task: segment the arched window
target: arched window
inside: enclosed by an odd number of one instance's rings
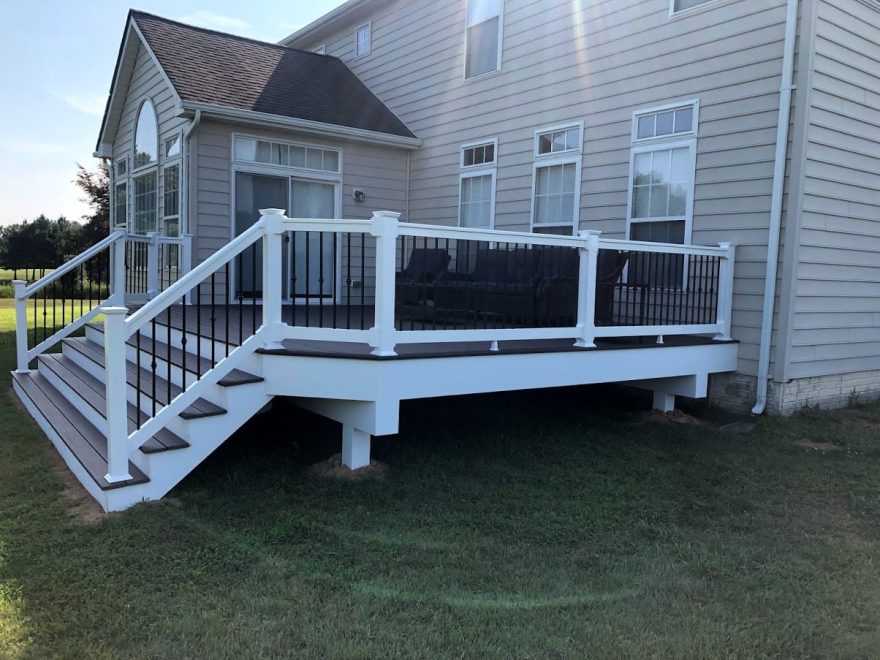
[[[156,163],[158,159],[158,129],[155,108],[149,99],[142,104],[138,115],[135,137],[135,144],[134,167],[137,168]]]

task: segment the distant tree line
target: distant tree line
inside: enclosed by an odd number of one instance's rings
[[[92,172],[78,164],[78,172],[74,182],[84,195],[81,199],[89,204],[91,214],[83,217],[83,222],[71,221],[63,217],[51,219],[42,214],[35,219],[0,227],[0,267],[13,269],[22,268],[55,268],[107,236],[109,232],[109,174],[103,162]]]

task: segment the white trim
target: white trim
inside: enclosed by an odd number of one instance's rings
[[[583,139],[584,139],[584,120],[578,120],[539,128],[534,131],[533,144],[533,164],[529,226],[529,231],[534,233],[536,228],[543,229],[566,227],[571,227],[573,235],[577,233],[579,225],[581,205]],[[559,166],[573,163],[576,167],[575,180],[573,214],[572,220],[553,223],[535,223],[537,175],[540,168]],[[578,129],[578,148],[542,154],[537,153],[540,135],[571,129]]]
[[[478,23],[468,24],[468,13],[470,2],[475,0],[465,0],[464,56],[462,80],[467,81],[478,80],[501,72],[502,65],[504,26],[505,0],[499,0],[498,21],[498,40],[496,60],[496,68],[476,75],[468,76],[467,68],[468,54],[468,31],[473,27],[492,19],[492,17]]]
[[[630,150],[626,232],[626,238],[630,240],[632,224],[636,224],[652,222],[667,222],[684,220],[685,224],[684,243],[690,246],[692,239],[696,165],[697,137],[673,142],[669,141],[653,141],[648,144],[634,144]],[[641,218],[633,218],[634,168],[635,158],[637,154],[678,149],[681,148],[689,148],[689,160],[690,184],[687,195],[686,206],[686,212],[683,216],[672,216]]]
[[[354,42],[353,59],[357,59],[368,56],[371,52],[372,48],[372,28],[371,21],[366,21],[368,22],[358,25],[354,30]],[[358,52],[359,42],[358,36],[360,31],[365,28],[367,29],[367,49],[363,52]]]
[[[571,154],[583,154],[584,128],[584,120],[579,120],[561,124],[544,127],[535,130],[534,135],[533,154],[536,159],[551,159],[562,155]],[[568,149],[561,151],[551,152],[544,154],[539,154],[539,139],[541,135],[569,130],[574,128],[578,129],[579,133],[578,146],[576,149]]]
[[[130,206],[129,210],[130,216],[127,225],[128,232],[142,237],[152,232],[158,231],[158,226],[160,217],[159,212],[160,169],[158,165],[153,165],[148,168],[144,168],[130,175],[129,180],[130,184],[128,201]],[[142,233],[137,233],[138,227],[136,216],[135,187],[135,181],[151,174],[155,176],[155,221],[152,228],[148,228],[146,232]]]
[[[231,155],[230,162],[268,168],[277,171],[283,171],[288,172],[293,171],[305,173],[314,178],[324,178],[328,176],[334,180],[341,179],[343,168],[343,147],[333,146],[317,143],[311,143],[264,137],[254,134],[234,132],[231,136],[230,150]],[[279,144],[289,147],[296,147],[316,149],[323,151],[332,151],[338,154],[338,171],[320,170],[281,164],[267,163],[260,161],[243,160],[235,158],[235,142],[237,138],[254,140]]]
[[[130,178],[143,173],[152,168],[157,168],[161,160],[162,142],[160,136],[158,114],[155,104],[150,96],[145,96],[140,101],[137,108],[132,136],[132,140],[131,153],[132,151],[131,167],[128,172]],[[146,164],[139,166],[137,164],[137,150],[138,146],[137,135],[140,124],[141,114],[145,105],[148,105],[152,108],[155,125],[156,143],[156,159]]]
[[[632,115],[631,134],[631,140],[633,144],[640,143],[673,140],[678,140],[684,137],[698,135],[700,107],[700,100],[697,98],[650,108],[635,110]],[[654,136],[643,138],[638,138],[638,122],[639,118],[649,115],[662,113],[673,110],[684,109],[690,106],[693,110],[691,130],[658,136]]]
[[[701,4],[686,9],[678,10],[675,9],[675,4],[676,0],[669,0],[669,18],[677,18],[691,15],[719,7],[725,5],[730,4],[739,0],[708,0]]]
[[[175,157],[162,165],[160,169],[161,181],[161,213],[159,217],[162,226],[157,229],[161,236],[168,238],[181,238],[184,234],[182,223],[182,200],[183,176],[182,159]],[[165,199],[167,192],[165,186],[165,171],[172,167],[178,167],[178,173],[177,201],[178,211],[176,214],[170,215],[166,214]],[[165,233],[165,223],[170,220],[177,219],[178,229],[178,233],[174,236],[170,236]]]
[[[175,106],[180,106],[182,100],[176,89],[172,83],[167,73],[161,65],[157,57],[146,39],[143,35],[138,26],[134,17],[132,17],[130,22],[131,26],[141,40],[143,47],[158,70],[165,84],[171,92],[175,101]]]
[[[184,110],[201,110],[205,116],[223,120],[233,119],[238,122],[273,128],[291,128],[325,137],[345,138],[369,143],[402,148],[416,148],[422,146],[422,139],[408,137],[332,124],[253,111],[187,101],[182,106]]]

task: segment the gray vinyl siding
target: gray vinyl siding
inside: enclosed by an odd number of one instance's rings
[[[164,139],[178,133],[187,121],[176,116],[175,97],[173,90],[144,47],[139,45],[132,75],[128,84],[120,120],[113,142],[113,160],[127,157],[130,172],[133,166],[134,138],[138,113],[144,100],[149,98],[155,106],[158,121],[160,166],[164,164],[162,150]],[[160,223],[163,213],[163,197],[161,167],[158,182],[158,206]]]
[[[669,0],[571,2],[567,0],[504,0],[502,72],[469,81],[463,80],[465,3],[458,0],[398,0],[373,10],[371,54],[353,59],[354,28],[365,21],[359,17],[333,34],[318,34],[297,46],[312,48],[326,42],[327,54],[338,56],[425,142],[413,155],[409,216],[415,221],[455,224],[458,216],[459,146],[482,137],[499,139],[496,197],[496,228],[528,229],[531,210],[534,130],[583,119],[585,126],[580,215],[582,228],[598,229],[611,238],[625,236],[632,114],[635,110],[696,98],[701,103],[692,241],[701,245],[730,240],[738,244],[733,323],[734,336],[741,341],[739,370],[754,375],[757,361],[784,36],[785,4],[783,0],[723,1],[690,14],[669,18]]]
[[[799,378],[880,370],[880,113],[880,12],[857,0],[818,1],[814,62],[805,154],[802,210],[787,378]]]

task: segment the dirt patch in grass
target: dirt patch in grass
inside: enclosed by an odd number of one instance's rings
[[[655,422],[686,425],[701,425],[704,423],[699,419],[680,410],[676,410],[669,412],[663,412],[655,410],[648,411],[642,414],[643,421],[650,422]]]
[[[366,480],[381,480],[387,477],[388,469],[386,465],[373,459],[368,466],[356,470],[352,470],[341,463],[341,454],[336,454],[326,460],[313,465],[309,469],[310,473],[320,477],[351,481]]]
[[[794,445],[802,448],[821,452],[825,453],[835,451],[839,451],[843,448],[831,442],[818,442],[806,439],[802,439],[794,442]]]
[[[50,457],[52,465],[52,471],[62,482],[64,487],[61,494],[63,500],[71,517],[77,522],[87,525],[94,525],[104,520],[107,515],[78,481],[53,446],[47,443],[46,450]]]

